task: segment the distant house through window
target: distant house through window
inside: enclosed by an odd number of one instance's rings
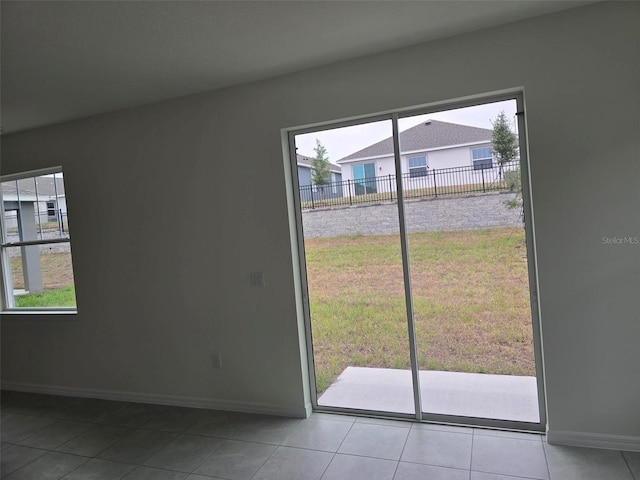
[[[492,154],[490,147],[481,147],[477,148],[473,148],[471,151],[474,170],[489,169],[493,167]]]
[[[66,206],[64,179],[60,168],[56,168],[2,177],[0,181],[0,204],[2,208],[0,219],[0,259],[2,268],[0,296],[2,310],[23,309],[39,309],[75,311],[76,303],[70,239]]]
[[[51,201],[50,201],[46,203],[48,220],[51,221],[55,221],[57,217],[56,213],[56,209],[55,202]]]
[[[411,178],[423,176],[427,176],[428,172],[427,158],[423,154],[423,156],[408,157],[408,165],[410,176]]]

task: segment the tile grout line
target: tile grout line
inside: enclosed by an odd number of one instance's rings
[[[275,449],[261,465],[251,477],[251,479],[254,479],[255,477],[264,466],[278,451],[283,446],[282,444],[288,439],[291,434],[297,427],[297,424],[288,434],[283,441],[278,444],[268,444],[271,445],[275,445],[276,447]],[[236,441],[244,441],[248,443],[261,443],[259,442],[251,442],[243,440],[233,440]]]
[[[620,452],[622,456],[623,460],[627,466],[631,474],[631,476],[634,480],[638,480],[635,475],[623,451],[620,451]]]
[[[68,453],[66,452],[60,452],[56,449],[61,447],[65,444],[69,442],[74,440],[83,434],[93,429],[97,425],[90,422],[75,422],[78,423],[87,423],[91,425],[90,427],[56,446],[54,449],[50,450],[55,452],[62,453]],[[48,428],[54,426],[61,422],[66,420],[61,420],[53,424],[37,433],[41,433]],[[21,441],[27,440],[34,435],[30,435]],[[21,444],[19,445],[28,447],[30,446]],[[33,448],[39,448],[37,447],[30,447]],[[46,418],[52,418],[51,416]],[[48,449],[43,449],[46,450]]]
[[[100,458],[99,455],[103,454],[109,449],[119,444],[125,440],[138,429],[130,429],[131,431],[126,434],[122,437],[117,440],[99,453],[93,458],[109,461],[118,461],[107,458]],[[140,463],[135,465],[144,466],[144,462],[148,461],[152,457],[161,450],[178,437],[178,434],[172,433],[175,437],[171,439],[162,444],[162,446],[155,450],[147,457]],[[150,431],[154,431],[152,430],[139,429],[141,430]],[[129,463],[127,462],[118,462],[121,463]],[[166,432],[159,432],[162,433],[168,433]]]
[[[217,452],[223,448],[229,441],[228,439],[221,439],[222,443],[214,450],[199,464],[190,472],[190,476],[192,474],[196,474],[195,472],[203,465]],[[215,437],[208,437],[211,438],[217,438]]]
[[[545,460],[545,463],[547,468],[547,472],[549,480],[552,480],[551,472],[550,469],[549,462],[547,454],[547,448],[545,448],[545,443],[547,442],[542,442],[542,447]]]
[[[86,459],[85,462],[80,465],[73,470],[74,471],[78,468],[94,458],[95,457],[88,457],[80,455],[66,453],[62,452],[58,452],[54,450],[50,450],[24,446],[23,445],[9,444],[14,446],[39,450],[46,452],[16,470],[15,470],[8,475],[2,475],[2,478],[5,478],[16,473],[25,468],[31,464],[37,461],[50,454],[55,453],[62,455],[68,455],[82,458]],[[68,472],[65,476],[70,473],[72,472]]]
[[[77,466],[76,468],[71,471],[66,473],[62,478],[61,476],[59,480],[63,480],[69,476],[67,475],[69,475],[74,472],[81,468],[83,466],[90,462],[94,458],[87,458],[87,460],[83,463],[82,464]]]
[[[333,454],[331,459],[323,471],[320,477],[319,476],[320,480],[323,478],[333,461],[338,454],[339,451],[342,445],[356,423],[356,420],[354,419],[345,435],[336,449],[336,450]]]
[[[3,478],[9,477],[7,476],[12,475],[17,472],[39,459],[48,454],[49,453],[43,453],[43,455],[38,456],[40,457],[35,458],[21,467],[13,471],[7,475],[3,475],[1,471],[0,474]],[[11,444],[15,446],[21,446],[19,445]]]
[[[406,437],[403,443],[403,445],[399,455],[396,467],[393,478],[395,479],[405,449],[410,435],[414,428],[415,423],[411,423]]]
[[[354,420],[351,424],[348,430],[341,441],[337,448],[335,453],[337,454],[342,446],[344,442],[348,436],[351,432],[356,423],[356,422],[355,418]]]
[[[100,450],[95,454],[93,458],[99,458],[99,455],[103,454],[105,452],[110,448],[121,441],[122,440],[130,434],[132,433],[133,429],[128,429],[128,431],[124,433],[121,437],[115,439],[114,441],[110,443],[104,448]],[[118,428],[117,426],[114,427]]]

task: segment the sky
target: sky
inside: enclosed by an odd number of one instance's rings
[[[316,139],[320,140],[327,150],[329,160],[332,164],[338,160],[381,140],[392,136],[391,120],[315,132],[296,136],[296,146],[299,154],[311,157],[315,156]],[[492,129],[491,121],[495,119],[500,112],[504,111],[508,119],[513,122],[516,110],[516,100],[511,100],[475,106],[399,119],[399,130],[403,131],[429,119],[461,124],[483,128]]]

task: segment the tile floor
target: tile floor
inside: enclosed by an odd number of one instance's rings
[[[195,409],[11,392],[4,391],[2,395],[1,441],[1,479],[74,480],[212,480],[343,480],[513,480],[536,479],[565,480],[640,480],[640,453],[549,446],[541,435],[493,431],[474,428],[441,426],[315,413],[306,420]]]

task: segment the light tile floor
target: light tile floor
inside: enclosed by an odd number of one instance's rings
[[[267,416],[23,393],[3,391],[2,396],[1,441],[1,479],[74,480],[348,480],[532,480],[640,480],[640,453],[552,446],[540,435],[493,431],[476,428],[454,427],[316,413],[306,420]]]

